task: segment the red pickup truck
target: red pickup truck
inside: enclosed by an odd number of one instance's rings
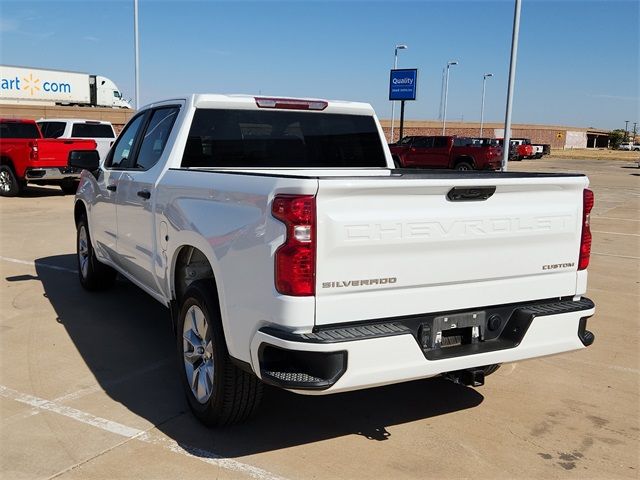
[[[450,136],[409,136],[401,139],[398,143],[389,145],[396,167],[409,168],[413,167],[432,168],[445,168],[459,170],[498,170],[501,166],[502,147],[475,141],[471,138]]]
[[[78,140],[44,139],[34,120],[0,119],[0,196],[18,196],[29,181],[38,184],[55,184],[60,186],[65,193],[75,193],[79,180],[80,172],[68,167],[68,155],[71,150],[96,150],[96,142],[92,140]]]
[[[510,152],[509,161],[520,161],[529,158],[533,158],[534,154],[534,150],[530,140],[523,138],[511,138],[510,141]],[[505,139],[501,138],[497,140],[500,145],[503,145]]]

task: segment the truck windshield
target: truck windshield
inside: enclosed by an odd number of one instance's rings
[[[372,116],[366,116],[310,112],[198,109],[194,116],[183,157],[182,167],[243,167],[258,168],[281,167],[304,168],[314,167],[318,168],[385,167],[386,161],[379,132]]]
[[[0,122],[0,138],[16,138],[29,139],[40,138],[40,134],[35,123],[9,122]]]

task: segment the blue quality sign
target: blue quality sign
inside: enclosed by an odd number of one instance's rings
[[[416,100],[417,82],[417,69],[391,69],[390,75],[389,100],[394,101]]]

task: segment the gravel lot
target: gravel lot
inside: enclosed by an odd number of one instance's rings
[[[208,431],[190,415],[180,387],[167,310],[125,280],[108,293],[86,294],[78,284],[75,260],[75,233],[72,213],[73,197],[63,196],[57,188],[32,187],[24,198],[0,199],[0,477],[9,479],[32,478],[198,478],[389,478],[638,478],[640,426],[639,302],[640,281],[640,169],[624,161],[542,159],[513,163],[511,170],[583,171],[589,175],[597,198],[591,221],[594,238],[588,293],[598,307],[588,326],[597,336],[593,346],[583,351],[504,366],[479,389],[464,388],[437,378],[371,390],[324,397],[306,397],[270,389],[257,418],[242,426]]]

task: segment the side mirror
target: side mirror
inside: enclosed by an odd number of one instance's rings
[[[93,172],[99,169],[100,162],[99,153],[95,150],[76,150],[74,151],[70,151],[68,157],[68,166],[74,168],[86,170]]]

